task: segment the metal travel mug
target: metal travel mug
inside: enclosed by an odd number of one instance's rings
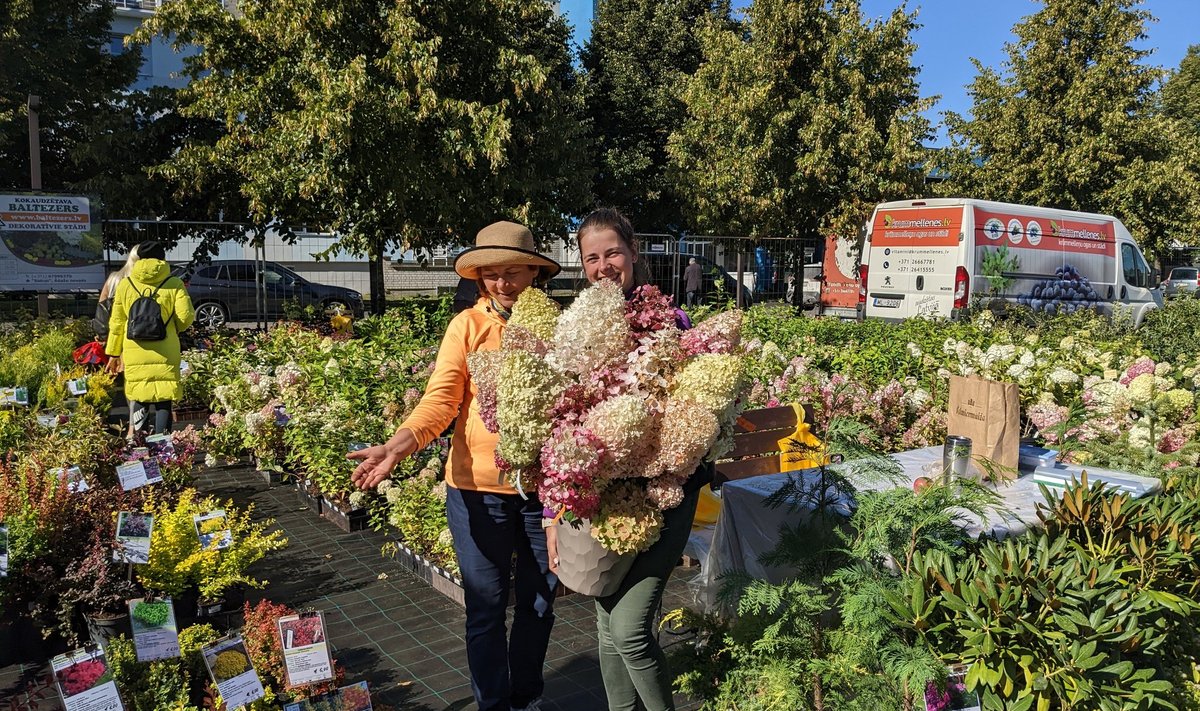
[[[972,443],[970,438],[954,435],[948,435],[945,441],[943,453],[943,469],[944,475],[947,479],[964,478],[969,475]]]

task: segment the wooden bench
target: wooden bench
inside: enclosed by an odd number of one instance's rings
[[[779,441],[794,433],[798,425],[796,411],[792,406],[777,407],[746,411],[738,418],[735,428],[733,450],[716,463],[712,489],[717,489],[725,482],[768,474],[776,474],[783,470]],[[805,422],[813,423],[813,413],[810,406],[804,405]]]

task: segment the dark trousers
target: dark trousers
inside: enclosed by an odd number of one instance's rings
[[[128,403],[132,429],[136,432],[148,434],[162,434],[171,432],[172,401],[144,402],[130,400]],[[150,410],[153,406],[154,416],[152,423],[150,417]]]
[[[610,711],[636,711],[639,707],[649,711],[673,711],[672,676],[667,667],[665,655],[657,640],[654,622],[668,578],[679,561],[688,540],[698,501],[698,491],[693,491],[675,508],[664,512],[664,524],[660,539],[647,550],[639,554],[618,590],[612,596],[595,598],[601,672]]]
[[[518,495],[490,494],[447,487],[447,513],[465,592],[467,654],[473,691],[479,711],[507,711],[511,708],[523,708],[541,695],[544,687],[543,670],[548,641],[554,620],[553,603],[557,577],[549,572],[546,538],[541,525],[543,506],[534,495],[524,500]],[[515,577],[515,606],[511,633],[506,641],[506,613],[510,576]]]

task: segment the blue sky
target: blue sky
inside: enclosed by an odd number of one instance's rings
[[[940,95],[941,99],[930,118],[938,123],[941,111],[952,110],[967,114],[971,107],[966,87],[976,76],[971,60],[972,56],[988,66],[999,67],[1004,59],[1003,45],[1013,38],[1011,29],[1022,17],[1037,11],[1042,5],[1031,0],[926,0],[908,5],[919,9],[918,22],[923,25],[913,36],[917,46],[914,62],[922,69],[919,78],[923,96]],[[1200,42],[1200,0],[1146,0],[1144,5],[1159,21],[1149,24],[1144,48],[1155,50],[1148,61],[1152,64],[1170,69],[1176,68],[1191,44]],[[574,26],[576,43],[583,44],[589,35],[593,0],[561,0],[560,7]],[[897,0],[863,0],[864,13],[871,18],[884,17],[900,4]],[[735,6],[746,6],[745,0],[735,0]]]

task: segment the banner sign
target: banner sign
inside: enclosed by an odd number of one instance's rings
[[[0,194],[0,290],[57,291],[99,289],[104,279],[101,224],[94,214],[92,201],[85,196],[44,194]]]

